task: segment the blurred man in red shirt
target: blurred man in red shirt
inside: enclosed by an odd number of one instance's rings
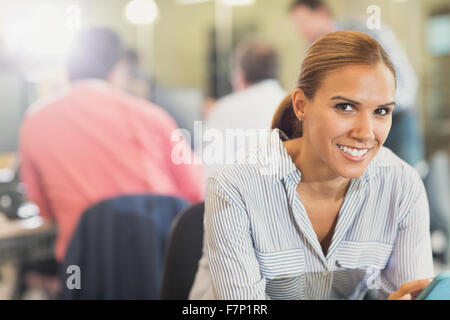
[[[104,199],[125,194],[149,193],[182,197],[192,202],[197,202],[203,199],[204,186],[203,169],[195,162],[184,164],[176,164],[172,161],[171,154],[174,147],[180,150],[180,141],[172,141],[171,135],[177,128],[175,121],[162,109],[146,101],[118,91],[113,85],[120,73],[119,60],[121,53],[120,39],[113,31],[97,28],[81,32],[74,45],[74,49],[68,60],[67,69],[71,85],[65,93],[49,102],[35,104],[28,113],[22,125],[20,141],[21,173],[29,198],[39,206],[41,216],[55,221],[58,227],[58,237],[55,250],[56,259],[61,261],[80,217],[87,208]],[[192,151],[186,142],[181,141],[182,151],[193,157]]]

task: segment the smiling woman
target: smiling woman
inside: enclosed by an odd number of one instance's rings
[[[369,289],[377,289],[381,298],[412,298],[411,292],[407,292],[402,284],[412,282],[415,291],[420,290],[427,281],[418,281],[433,276],[433,269],[429,228],[429,208],[423,184],[416,171],[383,146],[391,127],[396,85],[394,68],[385,51],[375,40],[365,34],[352,31],[339,31],[322,36],[310,47],[302,64],[297,88],[283,100],[275,114],[272,125],[273,130],[268,143],[247,156],[224,168],[215,177],[209,178],[205,206],[205,228],[204,251],[190,298],[251,299],[362,299]]]

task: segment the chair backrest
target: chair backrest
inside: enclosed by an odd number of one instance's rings
[[[199,203],[188,208],[177,216],[172,226],[166,248],[161,295],[161,299],[174,300],[187,300],[197,270],[198,264],[202,254],[203,234],[203,225],[204,203]]]
[[[79,222],[67,250],[62,269],[63,299],[159,299],[164,259],[165,248],[171,226],[177,214],[190,205],[185,200],[174,197],[146,194],[139,195],[128,195],[110,199],[101,202],[86,210]],[[69,266],[78,266],[80,278],[81,289],[77,287],[72,274],[67,274],[65,270],[75,270]]]

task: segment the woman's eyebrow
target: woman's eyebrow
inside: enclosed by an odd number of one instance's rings
[[[353,104],[360,105],[361,103],[351,99],[343,97],[344,96],[334,96],[330,99],[333,100],[344,100]]]
[[[395,107],[396,105],[397,104],[393,101],[379,106],[377,107],[380,108],[386,107],[392,105]]]
[[[361,105],[361,103],[357,101],[341,96],[334,96],[330,99],[333,100],[343,100],[351,103],[357,105]],[[393,101],[385,104],[383,104],[378,106],[377,108],[381,108],[386,107],[392,105],[396,106],[395,102]]]

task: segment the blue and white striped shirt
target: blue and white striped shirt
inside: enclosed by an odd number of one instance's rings
[[[417,172],[386,148],[382,148],[361,177],[352,179],[341,208],[331,244],[325,257],[312,225],[297,193],[296,188],[301,179],[301,174],[292,161],[283,144],[278,130],[273,130],[267,144],[250,153],[244,159],[236,159],[234,164],[222,168],[216,176],[209,178],[205,208],[205,230],[203,254],[190,296],[191,299],[361,299],[369,289],[379,289],[383,299],[399,288],[402,283],[434,276],[429,228],[429,209],[424,186]]]

